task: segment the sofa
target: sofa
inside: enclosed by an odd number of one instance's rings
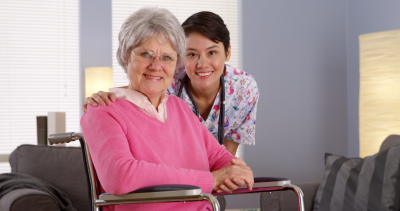
[[[73,207],[78,211],[86,211],[91,210],[90,204],[89,187],[85,171],[86,171],[82,156],[82,151],[80,147],[61,147],[49,146],[27,145],[21,145],[12,152],[9,159],[12,173],[21,173],[33,176],[48,183],[64,193],[69,197]],[[24,188],[11,191],[0,198],[0,211],[25,211],[29,210],[62,211],[55,199],[52,195],[44,191],[28,188]],[[220,201],[221,210],[225,210],[225,200]]]
[[[323,181],[329,177],[329,170],[331,170],[331,165],[330,168],[326,168],[324,177],[322,182],[317,182],[301,183],[295,184],[301,188],[304,194],[305,211],[318,210],[338,210],[337,208],[328,207],[322,208],[321,203],[316,197],[318,198],[318,192],[320,192],[319,196],[321,197],[321,191],[323,195],[324,188],[330,190],[334,195],[336,189],[340,189],[340,187],[335,189],[332,187],[326,187],[327,183]],[[281,192],[262,193],[260,198],[261,210],[276,211],[293,211],[297,210],[296,197],[297,199],[296,193],[289,191]],[[367,209],[362,209],[358,208],[352,209],[347,209],[343,208],[339,210],[399,210],[400,210],[400,183],[399,156],[394,159],[385,159],[388,161],[397,162],[397,173],[392,174],[392,178],[395,182],[394,186],[395,193],[391,193],[397,198],[388,200],[377,205],[382,207],[379,209],[371,208],[372,204],[368,202]],[[391,148],[396,148],[397,152],[400,150],[400,135],[389,135],[383,142],[380,147],[379,153],[376,155],[382,157],[381,154],[386,152]],[[360,162],[366,161],[370,158],[374,158],[372,155],[364,159],[358,158],[339,158],[351,162],[355,161]],[[378,161],[375,165],[376,173],[385,168],[383,166],[378,166]],[[370,192],[370,199],[381,193],[377,192]],[[376,187],[383,187],[379,183]],[[344,200],[348,199],[347,195],[344,199]],[[385,207],[384,203],[389,204]],[[314,203],[316,202],[320,203],[317,205]],[[325,155],[330,157],[330,154]],[[337,186],[341,184],[334,184]],[[361,187],[357,188],[361,190]],[[344,204],[339,206],[345,206]]]
[[[58,147],[48,146],[26,145],[21,145],[12,152],[9,159],[12,171],[12,173],[21,173],[31,175],[44,181],[55,187],[67,195],[72,203],[72,206],[78,211],[85,211],[90,210],[90,201],[84,165],[82,155],[81,147]],[[55,199],[49,193],[39,190],[27,188],[13,190],[0,198],[0,211],[7,211],[46,210],[53,211],[58,211],[60,208]]]

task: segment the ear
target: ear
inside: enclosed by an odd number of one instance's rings
[[[231,46],[229,43],[229,45],[226,58],[225,60],[227,63],[230,59],[231,55]]]
[[[125,64],[127,70],[128,68],[128,66],[130,62],[130,54],[128,58],[129,59],[124,59],[126,60]]]
[[[130,62],[131,56],[131,51],[129,51],[126,56],[125,59],[126,62],[125,63],[126,69],[128,69],[128,66]]]

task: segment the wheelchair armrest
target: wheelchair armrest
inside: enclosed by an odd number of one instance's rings
[[[15,211],[36,210],[51,210],[58,211],[60,210],[59,206],[54,198],[49,194],[43,191],[27,188],[22,188],[20,189],[16,189],[11,191],[4,195],[0,199],[0,210],[9,211]]]
[[[214,192],[211,194],[216,195],[220,195],[250,193],[260,192],[273,191],[282,190],[284,185],[290,185],[291,181],[289,179],[281,177],[255,177],[254,179],[254,183],[252,191],[247,190],[247,186],[246,184],[238,189],[232,192],[233,193],[227,193],[225,192],[219,193]]]
[[[255,177],[254,179],[254,183],[253,188],[263,188],[270,187],[283,186],[289,184],[291,184],[291,182],[289,179],[281,177]],[[247,185],[246,185],[242,187],[244,188],[242,189],[247,189]]]
[[[291,184],[291,182],[289,179],[281,177],[256,177],[255,176],[254,181],[253,189],[260,188],[277,187],[277,186],[280,187],[289,184]],[[245,185],[239,188],[240,189],[247,189],[247,185],[245,183]]]
[[[199,196],[203,193],[200,187],[189,185],[173,184],[171,185],[163,185],[151,186],[139,189],[134,191],[127,194],[117,195],[113,195],[108,193],[104,193],[100,194],[99,198],[100,200],[109,201],[127,200],[132,199],[148,199],[163,198],[184,197],[188,197]]]
[[[150,192],[169,191],[189,190],[200,189],[201,192],[201,188],[197,186],[190,185],[174,184],[170,184],[168,185],[163,185],[151,186],[143,188],[130,192],[131,193],[137,193]]]

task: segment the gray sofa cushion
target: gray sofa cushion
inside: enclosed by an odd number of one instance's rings
[[[90,210],[90,201],[87,182],[81,149],[78,147],[56,147],[48,146],[26,145],[22,145],[15,149],[10,156],[10,163],[13,173],[23,173],[31,175],[43,180],[54,186],[63,192],[66,193],[71,200],[74,207],[79,211],[85,211]]]
[[[4,195],[0,200],[0,210],[7,211],[18,211],[37,210],[60,211],[59,207],[57,203],[51,195],[45,192],[39,190],[23,188],[24,189],[17,189],[10,192]]]
[[[326,153],[325,161],[326,165],[324,177],[318,189],[314,203],[314,210],[400,210],[400,146],[395,146],[382,151],[374,155],[364,158],[347,158]]]
[[[391,135],[387,137],[383,142],[381,146],[379,151],[383,151],[391,147],[395,146],[400,145],[400,135]]]

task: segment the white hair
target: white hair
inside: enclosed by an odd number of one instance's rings
[[[185,34],[178,20],[171,12],[166,9],[154,7],[146,7],[140,9],[129,16],[122,25],[119,34],[119,46],[116,55],[117,60],[123,69],[127,72],[126,65],[129,61],[130,51],[144,43],[148,38],[154,35],[163,35],[168,39],[171,45],[178,55],[176,69],[180,68],[183,63],[185,48]]]

